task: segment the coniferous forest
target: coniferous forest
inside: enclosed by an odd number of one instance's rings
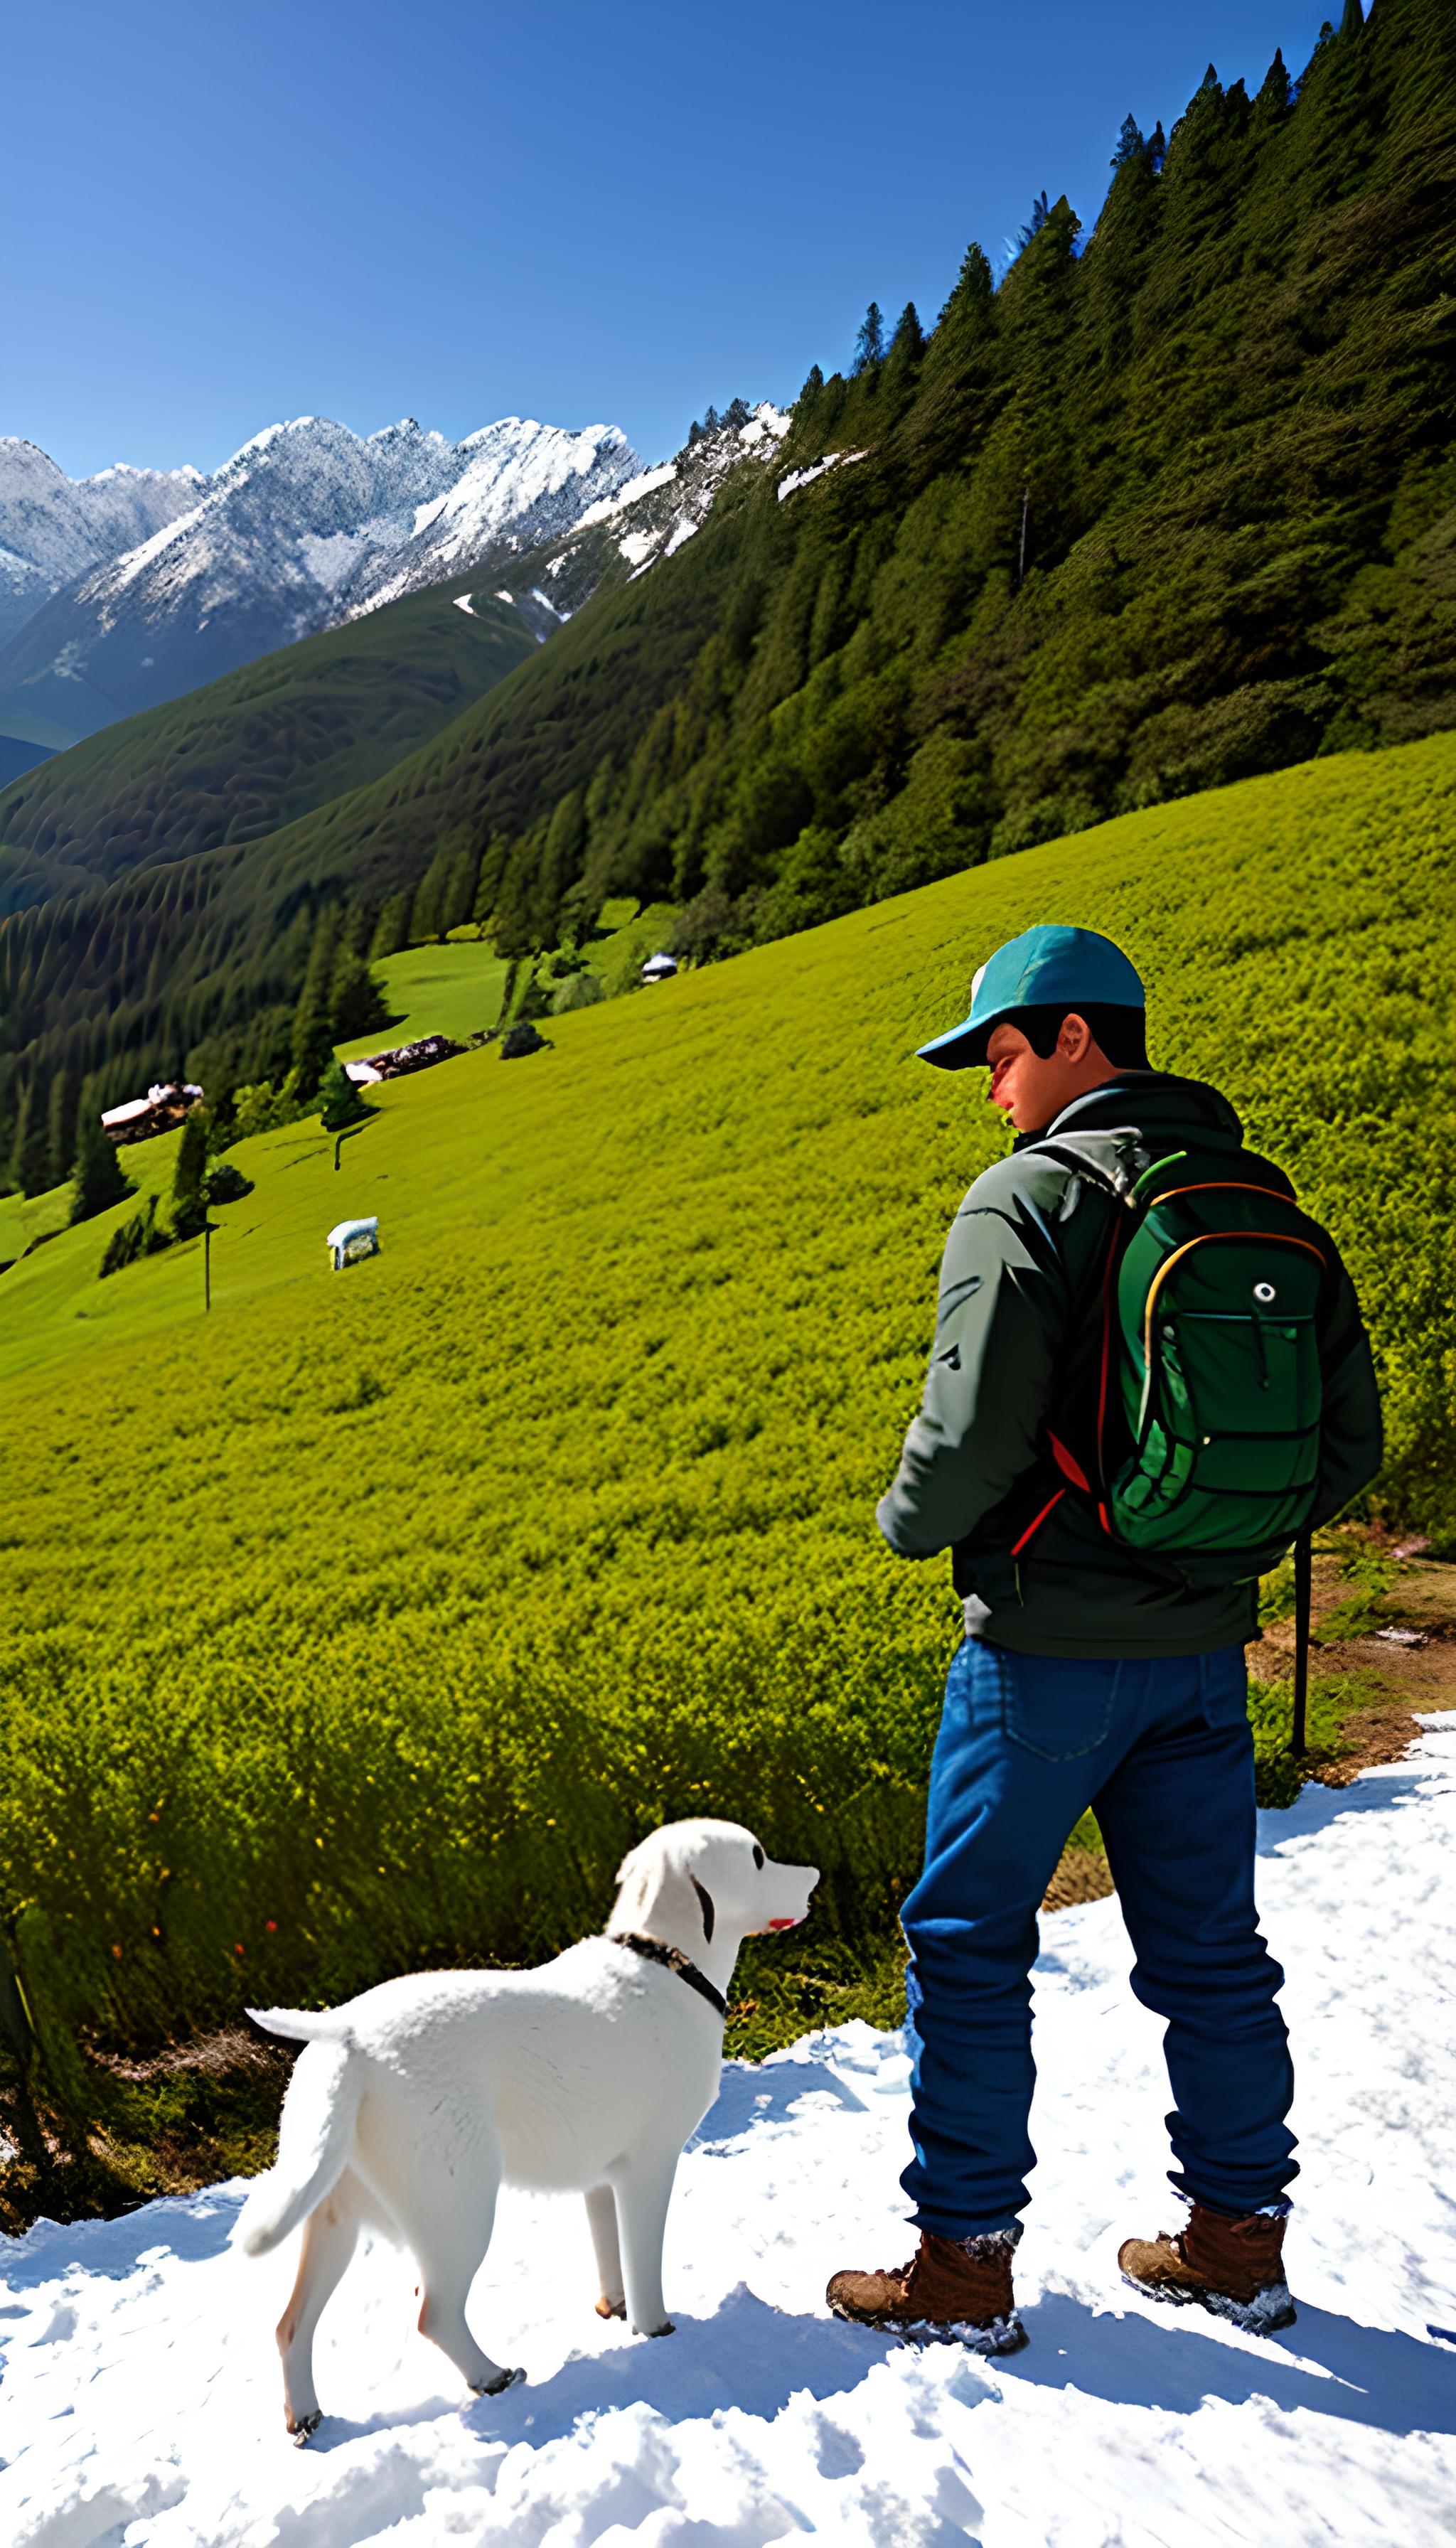
[[[776,465],[738,470],[697,537],[640,579],[601,589],[566,627],[390,770],[297,815],[287,769],[263,789],[282,825],[180,854],[127,724],[20,780],[0,802],[11,911],[0,923],[0,1158],[42,1151],[42,1127],[184,1068],[215,1091],[288,1067],[304,1025],[321,1052],[375,952],[474,915],[508,956],[558,945],[623,892],[677,902],[683,954],[722,955],[1110,816],[1330,752],[1377,749],[1456,723],[1456,20],[1446,0],[1349,0],[1298,78],[1277,58],[1254,96],[1210,74],[1166,136],[1123,126],[1106,202],[1089,237],[1065,198],[1040,197],[1002,279],[973,245],[934,325],[870,309],[844,373],[810,368]],[[131,756],[125,861],[105,829],[106,755]]]

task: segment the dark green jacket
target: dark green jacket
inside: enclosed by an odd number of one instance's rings
[[[953,1549],[955,1589],[965,1598],[967,1630],[1016,1650],[1073,1657],[1138,1657],[1199,1653],[1256,1635],[1257,1582],[1193,1590],[1169,1564],[1138,1556],[1107,1537],[1085,1498],[1067,1493],[1015,1559],[1011,1547],[1063,1481],[1049,1461],[1045,1427],[1085,1439],[1100,1350],[1099,1291],[1118,1205],[1100,1185],[1038,1145],[1066,1140],[1108,1167],[1141,1149],[1141,1165],[1182,1145],[1239,1150],[1242,1126],[1223,1096],[1198,1083],[1152,1072],[1127,1074],[1070,1105],[1045,1133],[1026,1137],[972,1185],[950,1231],[941,1272],[937,1328],[920,1410],[907,1435],[899,1470],[876,1514],[890,1548],[910,1558]],[[1369,1347],[1348,1274],[1337,1261],[1330,1309],[1320,1340],[1324,1392],[1318,1522],[1327,1519],[1376,1474],[1382,1455],[1380,1410]]]

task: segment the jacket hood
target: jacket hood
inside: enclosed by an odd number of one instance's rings
[[[1162,1072],[1130,1072],[1071,1102],[1046,1128],[1019,1135],[1012,1148],[1019,1151],[1055,1137],[1130,1129],[1154,1137],[1196,1134],[1202,1142],[1238,1148],[1243,1142],[1243,1127],[1233,1107],[1219,1091],[1203,1083]]]

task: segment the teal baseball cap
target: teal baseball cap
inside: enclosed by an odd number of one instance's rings
[[[1025,1007],[1062,1005],[1069,1011],[1096,1004],[1145,1010],[1145,991],[1138,973],[1121,949],[1100,933],[1073,927],[1042,923],[1000,947],[973,976],[969,1016],[959,1025],[918,1048],[918,1056],[942,1068],[955,1069],[985,1064],[991,1029],[1011,1013]]]

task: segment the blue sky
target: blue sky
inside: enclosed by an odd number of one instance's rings
[[[1213,58],[1222,79],[1259,83],[1276,45],[1301,69],[1333,0],[777,0],[767,10],[667,0],[414,0],[409,9],[368,0],[53,2],[11,18],[0,212],[7,243],[0,431],[31,436],[77,476],[116,460],[212,468],[267,421],[319,411],[367,432],[408,412],[455,437],[508,411],[570,424],[617,421],[649,460],[675,447],[709,401],[794,395],[810,362],[844,363],[870,297],[892,318],[910,297],[931,320],[972,236],[994,255],[1044,187],[1094,219],[1123,115],[1170,126]]]

